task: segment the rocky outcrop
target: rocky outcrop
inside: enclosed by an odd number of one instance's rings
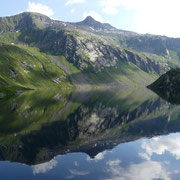
[[[157,93],[160,96],[170,102],[175,104],[179,104],[180,102],[180,70],[179,68],[177,69],[172,69],[166,73],[161,76],[160,78],[150,85],[147,87]]]
[[[0,94],[0,99],[5,97],[6,95],[7,94],[1,93]]]
[[[166,73],[161,76],[160,78],[150,85],[147,87],[154,89],[180,89],[180,69],[178,68],[176,69],[172,69]]]
[[[168,64],[164,62],[160,62],[156,61],[155,57],[154,59],[152,59],[150,58],[145,55],[140,55],[135,53],[131,51],[125,50],[125,55],[127,58],[127,60],[131,62],[144,71],[148,73],[151,72],[155,73],[159,75],[168,71],[170,68]]]
[[[138,52],[144,52],[151,53],[163,56],[169,56],[169,53],[166,44],[165,37],[160,36],[146,35],[138,35],[136,36],[127,38],[126,42],[125,40],[127,47],[128,47]]]

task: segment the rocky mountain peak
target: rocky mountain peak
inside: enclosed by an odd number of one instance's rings
[[[94,29],[95,30],[110,30],[115,29],[114,27],[107,23],[102,23],[96,20],[92,17],[91,16],[87,16],[83,21],[76,23],[76,25],[81,26],[86,26]]]
[[[81,25],[82,25],[91,27],[95,29],[101,29],[103,25],[101,22],[97,21],[92,17],[91,16],[87,16],[81,23],[80,21]]]
[[[83,20],[85,21],[82,21],[88,25],[91,25],[93,23],[101,23],[97,21],[93,18],[94,17],[88,16]]]

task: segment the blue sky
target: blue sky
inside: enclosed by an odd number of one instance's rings
[[[14,15],[26,11],[32,11],[39,12],[45,14],[54,19],[65,21],[75,22],[83,20],[87,15],[91,15],[97,20],[103,22],[107,22],[120,29],[128,30],[137,32],[142,33],[147,33],[163,35],[174,37],[180,37],[180,25],[179,21],[180,13],[180,0],[0,0],[0,17],[5,16]]]

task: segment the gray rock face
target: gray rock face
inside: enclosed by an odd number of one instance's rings
[[[6,95],[7,94],[1,93],[0,94],[0,99],[4,98]]]
[[[167,49],[166,40],[167,38],[160,36],[144,35],[140,35],[142,36],[136,36],[128,38],[126,42],[127,46],[134,50],[138,52],[144,52],[151,53],[163,56],[167,56],[169,55]]]
[[[157,93],[159,96],[170,102],[174,104],[180,104],[180,70],[179,68],[177,69],[172,69],[166,73],[161,76],[160,78],[150,85],[147,87]]]
[[[61,40],[56,43],[55,48],[52,49],[56,50],[56,52],[64,55],[66,59],[67,59],[75,64],[79,69],[83,70],[89,68],[87,67],[92,67],[92,69],[96,72],[98,72],[105,68],[112,67],[117,67],[118,63],[123,62],[130,62],[134,64],[142,70],[148,73],[149,72],[153,72],[160,75],[161,74],[166,72],[170,69],[168,64],[165,62],[159,62],[154,59],[150,58],[145,55],[138,55],[138,54],[128,50],[124,50],[119,47],[109,45],[107,42],[94,36],[88,37],[87,33],[83,36],[76,36],[63,34]],[[61,45],[64,44],[64,46]]]
[[[180,68],[176,68],[178,69],[172,69],[166,73],[161,76],[160,78],[150,85],[147,87],[154,89],[172,89],[172,88],[176,89],[180,89]]]
[[[16,90],[16,96],[18,96],[24,92],[21,90]]]

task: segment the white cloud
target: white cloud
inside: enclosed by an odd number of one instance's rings
[[[73,7],[71,10],[72,15],[75,11],[75,9]]]
[[[120,165],[121,161],[118,159],[116,160],[111,160],[107,162],[106,161],[106,165],[111,166],[109,167],[116,166]]]
[[[51,161],[44,163],[32,166],[33,172],[33,174],[45,173],[49,171],[55,167],[56,167],[57,163],[57,161],[55,160],[51,160]]]
[[[91,172],[87,171],[79,171],[75,169],[71,169],[70,171],[69,169],[70,175],[65,178],[70,179],[72,179],[77,176],[85,176],[89,174]]]
[[[68,0],[65,4],[66,6],[76,4],[81,4],[86,2],[86,0]]]
[[[105,7],[101,10],[105,13],[108,14],[118,14],[118,12],[117,8],[113,7]]]
[[[48,16],[53,16],[54,14],[53,10],[47,6],[39,3],[29,2],[28,3],[28,7],[27,11],[40,13]]]
[[[78,162],[76,161],[75,160],[74,164],[76,167],[79,166]]]
[[[93,159],[88,156],[87,159],[89,161],[99,161],[103,159],[104,159],[104,157],[107,153],[107,151],[103,151],[105,152],[101,152],[96,155]]]
[[[178,0],[165,0],[167,1],[161,0],[153,0],[149,1],[143,0],[103,0],[101,1],[102,11],[109,14],[118,13],[119,9],[120,8],[124,8],[130,12],[133,12],[134,16],[133,15],[134,23],[136,27],[135,31],[142,33],[147,33],[164,35],[176,37],[179,36],[180,38],[180,23],[178,23],[180,15],[179,6],[180,8],[180,1]]]
[[[125,168],[121,166],[120,161],[121,160],[112,160],[107,163],[106,171],[109,175],[111,177],[104,179],[107,180],[126,180],[124,179],[131,180],[148,180],[157,179],[170,180],[170,176],[169,178],[170,173],[164,168],[160,162],[151,161],[147,161],[137,164],[132,164],[129,166]]]
[[[156,155],[161,155],[165,153],[166,151],[170,153],[178,160],[180,159],[180,137],[173,137],[167,136],[164,136],[154,139],[149,140],[151,141],[146,140],[142,143],[142,147],[145,151],[146,155],[146,157],[151,157],[153,153],[158,154]]]
[[[91,12],[87,12],[83,13],[83,17],[84,19],[88,16],[90,16],[94,18],[96,20],[102,22],[104,22],[103,17],[102,19],[101,15],[94,11],[89,11]]]
[[[142,159],[149,160],[152,158],[146,153],[141,152],[140,154],[139,152],[139,155]]]
[[[95,160],[100,160],[104,159],[104,155],[105,156],[107,152],[105,151],[103,152],[98,153],[95,157]]]
[[[121,1],[122,0],[101,0],[100,3],[100,4],[103,8],[102,11],[107,14],[118,14],[119,10],[118,12],[118,8],[121,4],[122,6]]]

